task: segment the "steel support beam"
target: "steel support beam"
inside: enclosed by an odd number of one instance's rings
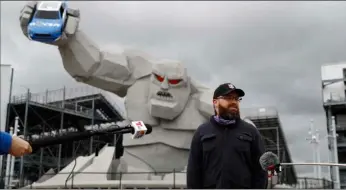
[[[92,100],[92,116],[91,125],[94,125],[95,123],[95,100]],[[90,156],[93,152],[93,145],[94,137],[91,137],[90,140],[89,154]]]
[[[62,130],[64,126],[64,113],[65,103],[66,93],[66,89],[64,86],[63,90],[63,94],[62,107],[61,115],[60,126],[60,130]],[[60,171],[61,167],[61,158],[62,144],[59,144],[58,161],[57,168],[58,172]]]
[[[27,129],[28,119],[28,115],[29,103],[31,94],[29,89],[27,89],[27,97],[26,101],[25,110],[23,132],[24,138],[28,137],[27,136]],[[25,159],[24,161],[25,156],[23,156],[21,157],[20,170],[20,186],[23,187],[24,185],[24,163]]]

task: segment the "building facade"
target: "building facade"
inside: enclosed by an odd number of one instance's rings
[[[346,163],[346,62],[344,63],[339,63],[335,64],[323,65],[321,69],[322,89],[322,94],[323,106],[325,111],[327,124],[327,128],[329,140],[330,160],[331,162],[340,163]],[[335,188],[346,188],[346,168],[338,167],[332,167],[331,170],[331,176],[335,183]]]

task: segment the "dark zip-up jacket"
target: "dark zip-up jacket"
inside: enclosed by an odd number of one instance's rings
[[[219,124],[211,117],[209,121],[201,125],[195,133],[191,144],[190,153],[187,170],[187,189],[205,189],[209,188],[226,189],[265,189],[267,186],[267,174],[261,167],[259,163],[259,158],[264,152],[264,144],[260,134],[256,127],[249,123],[240,119],[234,124],[225,126]]]

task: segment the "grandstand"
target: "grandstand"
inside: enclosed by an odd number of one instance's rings
[[[256,109],[252,108],[243,110],[242,113],[254,123],[259,130],[265,142],[266,151],[270,151],[278,155],[281,163],[292,163],[291,155],[289,151],[285,137],[279,117],[279,115],[276,109],[272,107],[268,107],[266,108],[260,108]],[[297,177],[296,172],[294,167],[290,167],[283,169],[282,174],[280,177],[281,182],[288,184],[293,184],[297,183]]]
[[[83,131],[85,125],[96,124],[111,121],[123,120],[123,114],[117,106],[115,101],[109,93],[87,86],[82,87],[73,89],[62,89],[40,93],[29,93],[18,96],[13,96],[8,107],[9,113],[7,131],[9,127],[14,125],[15,117],[19,116],[19,130],[18,135],[23,135],[28,136],[37,135],[46,136],[59,131],[64,130]],[[102,148],[106,143],[113,145],[114,135],[107,136],[90,138],[91,139],[78,142],[74,142],[43,148],[39,151],[31,155],[25,156],[23,160],[17,159],[12,176],[15,178],[12,182],[11,186],[21,186],[39,180],[47,172],[53,175],[69,164],[75,158],[83,155],[92,155],[96,149]],[[122,155],[122,136],[116,136],[121,139],[117,143],[117,150],[114,155],[118,158]]]

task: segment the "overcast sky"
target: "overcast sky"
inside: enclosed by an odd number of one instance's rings
[[[346,61],[346,2],[236,2],[223,2],[71,2],[70,6],[81,10],[81,28],[101,46],[110,49],[125,46],[139,48],[157,57],[182,60],[191,76],[213,88],[222,82],[231,82],[247,92],[241,107],[275,106],[278,110],[294,161],[312,161],[312,149],[306,139],[310,119],[314,119],[316,128],[320,129],[322,137],[326,136],[326,124],[321,101],[321,87],[320,68],[322,64]],[[47,88],[52,89],[60,88],[65,85],[69,87],[76,85],[63,68],[57,48],[28,41],[22,34],[19,27],[19,14],[24,2],[1,2],[1,64],[12,64],[15,69],[15,93],[25,92],[26,86],[34,91],[43,91]],[[322,140],[321,149],[322,161],[328,161],[326,140]],[[308,175],[312,170],[298,168],[302,175]]]

